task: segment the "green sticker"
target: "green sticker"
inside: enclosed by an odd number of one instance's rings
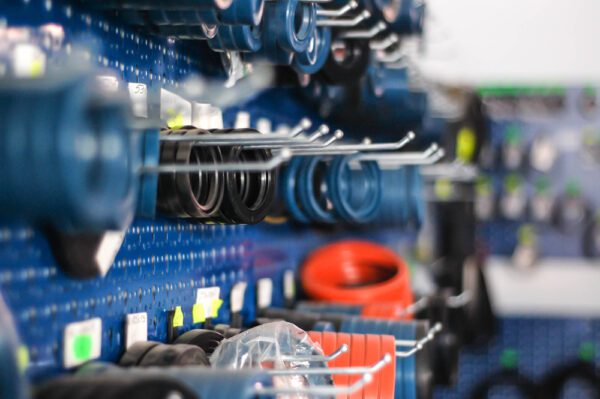
[[[516,369],[518,365],[518,354],[517,350],[511,348],[503,351],[501,355],[500,362],[501,366],[505,369],[512,370]]]
[[[93,340],[91,334],[81,334],[74,337],[72,347],[73,354],[75,359],[79,361],[87,360],[91,358],[92,354],[92,342]]]
[[[594,343],[592,342],[583,342],[579,350],[579,357],[582,361],[589,362],[593,362],[595,357],[596,352]]]

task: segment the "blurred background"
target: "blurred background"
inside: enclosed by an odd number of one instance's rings
[[[0,399],[133,399],[360,398],[365,399],[600,398],[600,289],[600,64],[595,38],[600,36],[600,5],[595,1],[387,0],[0,0],[0,211]]]

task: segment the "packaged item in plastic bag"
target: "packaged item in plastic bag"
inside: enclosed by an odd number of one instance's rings
[[[231,338],[223,340],[211,357],[211,365],[215,368],[235,369],[248,368],[273,369],[291,369],[326,368],[326,363],[305,360],[307,356],[316,355],[323,355],[321,347],[312,341],[306,332],[295,325],[284,321],[279,321],[261,325],[250,329]],[[333,383],[330,375],[303,375],[300,371],[296,376],[278,376],[273,379],[274,386],[285,387],[303,387],[321,385],[329,385]]]

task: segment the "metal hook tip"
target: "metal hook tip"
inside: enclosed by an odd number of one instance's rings
[[[389,364],[391,362],[392,358],[392,356],[388,353],[387,352],[384,356],[383,360],[385,364]]]
[[[339,140],[340,139],[342,139],[344,135],[343,131],[338,129],[334,133],[334,137]]]
[[[365,373],[362,380],[367,384],[373,381],[373,375],[370,373]]]
[[[328,126],[324,124],[323,124],[319,127],[318,131],[324,134],[327,134],[329,131],[330,130]]]
[[[343,344],[340,348],[341,349],[339,349],[341,353],[344,353],[348,351],[349,349],[348,345],[347,344]]]
[[[285,160],[289,160],[292,156],[293,154],[291,149],[287,148],[283,148],[282,150],[281,148],[279,155],[281,159]]]
[[[349,3],[349,7],[352,9],[354,9],[358,8],[359,4],[357,1],[353,0]]]
[[[437,333],[438,332],[440,332],[443,328],[443,327],[442,323],[439,323],[439,322],[435,324],[433,328],[433,331]]]
[[[416,136],[414,132],[413,131],[409,131],[411,132],[408,132],[407,137],[409,140],[413,140]]]
[[[299,124],[301,128],[306,129],[310,128],[312,124],[312,122],[307,118],[302,118]]]
[[[364,18],[366,19],[371,17],[371,13],[367,10],[364,10],[360,15]]]

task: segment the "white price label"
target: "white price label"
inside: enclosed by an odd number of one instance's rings
[[[148,118],[148,100],[147,85],[140,83],[128,83],[128,88],[132,109],[132,114],[137,117]]]
[[[63,364],[65,368],[72,368],[80,365],[88,361],[99,358],[101,354],[102,332],[102,321],[99,317],[83,321],[68,324],[65,328],[63,338]]]
[[[213,311],[213,304],[220,299],[220,287],[209,287],[198,289],[196,293],[196,304],[202,305],[204,309],[204,315],[209,318],[212,317]]]
[[[272,279],[268,278],[262,278],[257,281],[257,305],[259,309],[263,309],[268,307],[271,305],[272,301],[273,283]]]
[[[294,271],[290,270],[286,270],[283,277],[284,289],[284,297],[289,300],[293,300],[294,299],[296,294],[295,277]]]
[[[144,342],[148,340],[148,318],[146,312],[136,313],[126,315],[125,328],[125,345],[126,349],[138,342]]]
[[[125,237],[126,231],[122,230],[123,231],[106,231],[103,235],[96,254],[95,259],[100,269],[100,273],[103,277],[107,274],[113,264],[116,257],[121,247]]]
[[[247,282],[239,282],[234,285],[231,291],[230,296],[231,305],[230,303],[230,309],[232,313],[239,313],[243,309],[244,303],[245,293],[247,286]]]

